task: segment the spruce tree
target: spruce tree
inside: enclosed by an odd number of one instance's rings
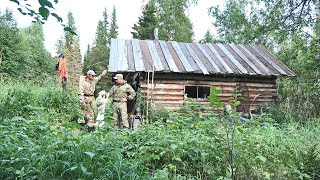
[[[72,12],[68,12],[67,17],[67,27],[68,27],[72,30],[70,31],[77,32],[75,25],[75,20],[73,16]],[[68,49],[71,49],[72,43],[73,45],[73,40],[74,34],[70,33],[72,32],[65,31],[65,35],[66,45]]]
[[[57,50],[58,48],[58,52],[64,53],[67,63],[67,68],[69,79],[67,86],[68,89],[77,90],[78,86],[79,78],[79,76],[83,74],[82,71],[82,65],[81,58],[82,60],[80,49],[79,41],[80,37],[79,32],[77,36],[67,31],[65,31],[65,33],[64,38],[59,40]],[[68,21],[67,23],[73,32],[77,32],[75,21],[71,12],[69,12],[67,16]]]
[[[118,34],[118,28],[119,28],[117,24],[116,12],[116,8],[114,6],[113,8],[111,20],[109,35],[109,37],[108,38],[110,43],[111,39],[112,38],[117,38]]]
[[[85,74],[87,70],[89,65],[91,64],[89,64],[90,58],[91,57],[89,57],[91,53],[91,48],[89,44],[88,43],[87,49],[84,55],[83,62],[83,71]]]
[[[151,34],[156,27],[158,28],[159,32],[158,36],[160,40],[166,40],[164,41],[173,40],[183,42],[192,42],[193,33],[193,27],[191,22],[189,18],[186,14],[186,10],[188,9],[190,2],[187,0],[177,0],[173,2],[169,0],[150,0],[144,8],[143,14],[139,19],[138,23],[134,25],[133,30],[136,32],[132,32],[134,38],[145,39],[149,39]]]
[[[103,18],[104,32],[104,36],[106,40],[107,40],[105,45],[109,48],[109,43],[110,43],[108,39],[109,34],[108,29],[109,31],[109,26],[108,15],[106,7],[103,12]]]
[[[130,33],[133,35],[133,38],[144,40],[145,39],[151,39],[153,31],[157,26],[156,11],[155,7],[153,3],[150,3],[146,4],[143,10],[142,15],[139,19],[138,23],[133,25],[132,29],[135,31],[133,32]]]

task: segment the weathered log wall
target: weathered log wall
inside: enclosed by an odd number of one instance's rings
[[[236,90],[240,90],[240,92],[244,98],[241,104],[237,109],[241,111],[247,113],[252,110],[258,108],[263,105],[268,104],[272,102],[276,99],[277,95],[277,91],[276,82],[274,78],[266,79],[249,78],[245,79],[237,79],[239,80],[229,77],[224,77],[214,81],[206,80],[184,80],[168,79],[164,80],[156,79],[155,78],[153,88],[150,80],[148,85],[148,81],[144,80],[140,82],[141,90],[146,100],[148,93],[149,95],[149,101],[153,100],[155,107],[159,107],[163,106],[171,110],[176,110],[180,108],[186,100],[185,96],[185,86],[200,86],[207,87],[214,86],[222,90],[222,93],[217,96],[221,98],[221,102],[227,103],[234,97]],[[192,99],[202,105],[209,106],[210,100],[208,99],[198,98],[200,99]]]

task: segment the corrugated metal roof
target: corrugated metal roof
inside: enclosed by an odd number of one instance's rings
[[[214,44],[184,43],[172,41],[167,42],[163,41],[145,40],[130,39],[132,40],[112,39],[111,43],[109,65],[110,63],[109,72],[152,72],[153,70],[156,72],[194,73],[201,73],[206,75],[213,74],[257,75],[268,76],[296,76],[293,72],[280,61],[273,57],[263,46],[259,45]]]

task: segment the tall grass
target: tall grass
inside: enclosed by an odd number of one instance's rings
[[[320,139],[319,135],[320,129],[317,122],[309,122],[302,126],[296,123],[292,123],[279,125],[271,123],[266,123],[270,118],[262,116],[247,124],[232,123],[224,117],[209,113],[206,117],[200,117],[197,108],[174,113],[170,112],[166,113],[167,122],[163,120],[161,115],[153,114],[154,123],[145,125],[139,129],[130,131],[117,131],[109,127],[90,133],[82,133],[76,123],[71,121],[70,115],[76,111],[77,107],[76,96],[66,95],[54,86],[45,87],[31,82],[23,83],[14,83],[8,82],[1,85],[0,106],[5,107],[9,101],[15,102],[1,111],[0,132],[0,179],[232,179],[318,179],[320,174],[319,145]],[[24,109],[25,105],[34,107]],[[231,156],[233,162],[229,162]],[[15,113],[10,112],[16,109]]]

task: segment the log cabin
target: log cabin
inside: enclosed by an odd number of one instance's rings
[[[277,86],[276,81],[279,76],[296,76],[293,72],[280,61],[273,56],[266,48],[260,45],[252,44],[216,44],[186,43],[173,41],[151,40],[144,40],[132,39],[128,40],[118,39],[112,39],[110,47],[109,72],[115,73],[122,73],[129,83],[136,89],[140,89],[145,100],[152,103],[155,108],[160,107],[164,107],[170,110],[177,110],[183,106],[186,101],[191,99],[196,102],[204,106],[209,106],[210,102],[209,96],[211,86],[221,89],[222,93],[218,95],[222,102],[228,103],[230,99],[234,98],[235,92],[240,92],[243,98],[237,110],[247,113],[252,110],[275,101],[277,97]]]

